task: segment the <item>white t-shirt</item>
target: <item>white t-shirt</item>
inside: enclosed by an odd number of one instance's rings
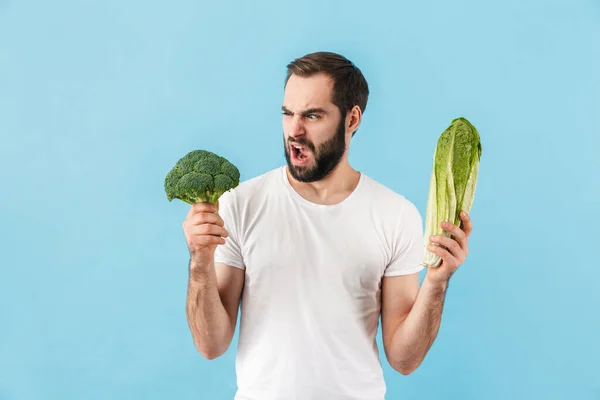
[[[417,273],[423,269],[424,241],[421,215],[413,203],[362,173],[357,187],[344,201],[335,205],[320,205],[307,201],[290,186],[285,165],[242,183],[235,189],[224,194],[219,201],[219,212],[230,235],[225,244],[217,247],[214,260],[245,270],[245,284],[242,294],[240,329],[236,363],[238,390],[234,400],[383,400],[386,390],[376,340],[381,304],[381,283],[383,277]]]

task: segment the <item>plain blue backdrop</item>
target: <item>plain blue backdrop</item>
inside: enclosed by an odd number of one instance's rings
[[[598,249],[600,190],[600,4],[596,1],[513,0],[500,2],[430,0],[421,2],[304,1],[300,2],[106,1],[0,1],[0,399],[22,400],[113,399],[232,399],[236,387],[234,364],[237,333],[230,351],[215,361],[204,360],[194,348],[185,318],[188,255],[181,226],[189,207],[184,202],[167,202],[163,187],[163,178],[180,156],[195,148],[213,149],[240,166],[243,181],[284,164],[280,110],[286,63],[318,49],[339,52],[356,62],[368,79],[372,93],[361,128],[351,143],[350,162],[357,168],[412,200],[425,216],[433,152],[438,136],[456,116],[465,116],[479,129],[484,147],[472,219],[474,223],[469,258],[452,279],[438,338],[420,369],[405,378],[384,364],[389,399],[600,399],[600,279]]]

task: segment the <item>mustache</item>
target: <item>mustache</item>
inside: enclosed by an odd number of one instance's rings
[[[288,146],[294,144],[296,144],[300,146],[303,146],[314,152],[315,149],[313,143],[307,140],[302,138],[302,139],[295,140],[291,139],[288,139]]]

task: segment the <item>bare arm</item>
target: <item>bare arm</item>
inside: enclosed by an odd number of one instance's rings
[[[382,330],[385,351],[389,363],[397,371],[406,375],[414,371],[422,362],[437,336],[439,330],[446,291],[447,283],[434,283],[426,278],[419,289],[418,274],[413,275],[385,278],[383,283]]]
[[[220,263],[214,263],[214,253],[218,245],[223,245],[229,234],[224,227],[224,220],[216,213],[217,207],[207,203],[197,203],[192,206],[183,224],[184,232],[190,252],[190,270],[186,303],[186,314],[189,327],[197,350],[207,359],[213,359],[222,355],[229,347],[235,330],[240,299],[246,273],[241,269],[233,267]]]
[[[441,222],[441,228],[452,234],[452,238],[440,236],[433,236],[428,249],[441,257],[442,263],[438,268],[428,268],[423,284],[419,289],[418,274],[397,277],[383,278],[382,321],[383,338],[386,354],[391,366],[398,371],[404,374],[408,374],[414,371],[422,362],[437,336],[440,327],[443,307],[449,281],[454,272],[463,264],[468,254],[468,240],[473,228],[470,217],[465,213],[461,213],[461,218],[464,225],[463,229],[453,224],[446,222]]]
[[[236,326],[239,304],[244,281],[244,270],[217,263],[210,262],[207,266],[196,264],[192,261],[190,267],[186,308],[187,318],[195,346],[202,355],[209,360],[219,357],[229,348]]]

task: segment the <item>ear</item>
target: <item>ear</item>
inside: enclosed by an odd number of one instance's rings
[[[362,119],[362,113],[359,106],[355,105],[347,114],[346,119],[346,123],[347,131],[352,134],[357,130],[359,126]]]

